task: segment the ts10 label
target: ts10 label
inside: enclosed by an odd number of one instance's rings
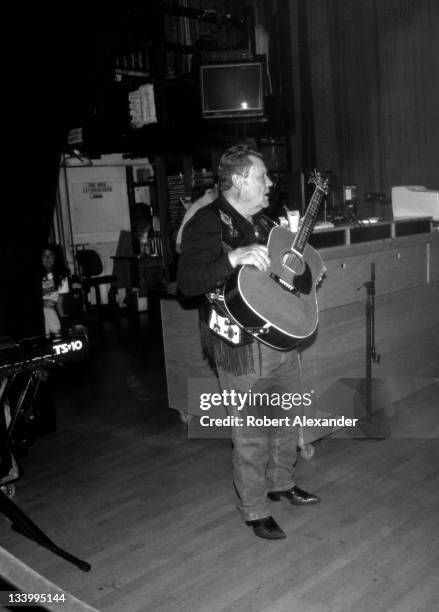
[[[60,355],[74,351],[80,351],[83,347],[83,342],[80,340],[75,340],[69,343],[63,343],[52,346],[56,355]]]

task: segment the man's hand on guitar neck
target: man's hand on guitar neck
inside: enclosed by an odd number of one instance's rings
[[[270,265],[269,251],[267,247],[259,244],[254,244],[238,248],[229,252],[228,255],[232,267],[235,268],[239,265],[247,264],[248,265],[253,265],[261,271],[267,271]]]

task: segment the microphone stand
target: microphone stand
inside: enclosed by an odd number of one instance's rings
[[[371,262],[371,279],[363,284],[358,290],[365,286],[367,295],[366,304],[366,376],[365,383],[366,415],[360,424],[360,428],[367,439],[368,438],[381,439],[389,437],[390,431],[389,427],[374,420],[372,413],[372,363],[380,363],[380,355],[376,352],[375,338],[375,263]]]

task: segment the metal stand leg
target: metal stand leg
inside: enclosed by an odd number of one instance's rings
[[[375,341],[375,263],[371,263],[371,280],[363,284],[367,291],[366,310],[366,375],[364,389],[365,399],[366,417],[362,420],[360,428],[366,438],[382,439],[390,436],[390,428],[383,424],[377,422],[372,413],[372,364],[380,362],[380,355],[376,352]]]
[[[0,512],[11,520],[13,529],[75,565],[80,569],[86,572],[90,571],[91,567],[88,563],[73,556],[60,548],[44,533],[38,527],[0,488]],[[14,444],[17,428],[21,420],[32,414],[33,404],[37,394],[41,377],[36,373],[30,373],[16,406],[7,429],[6,434],[2,433],[2,455],[12,455],[11,450]],[[4,419],[8,382],[2,381],[0,397],[0,417]]]
[[[91,571],[91,565],[84,561],[77,558],[58,547],[52,540],[51,541],[26,514],[0,490],[0,512],[12,521],[12,528],[26,537],[32,540],[59,556],[65,559],[76,566],[80,569],[86,572]]]

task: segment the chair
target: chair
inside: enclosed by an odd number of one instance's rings
[[[115,296],[116,290],[115,285],[117,276],[113,275],[102,275],[103,269],[103,264],[99,255],[96,251],[89,249],[85,249],[76,251],[76,257],[80,272],[81,280],[84,292],[86,309],[90,307],[88,299],[88,294],[91,288],[95,288],[96,306],[101,307],[100,285],[112,285],[109,294],[109,302],[115,301]]]

